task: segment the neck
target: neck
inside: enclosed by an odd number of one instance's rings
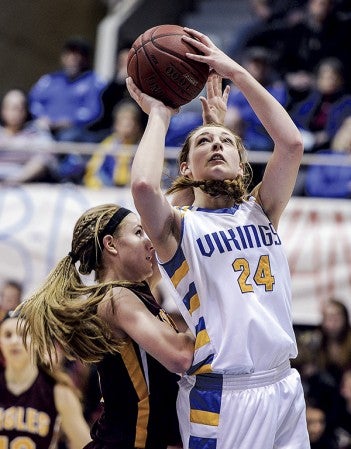
[[[204,192],[199,189],[195,189],[195,199],[193,203],[193,207],[196,207],[210,209],[219,209],[232,207],[235,203],[234,200],[226,195],[219,195],[214,197]]]
[[[12,135],[10,136],[15,135],[22,129],[20,126],[19,126],[6,126],[5,129],[7,134]]]
[[[15,367],[11,366],[7,366],[5,370],[5,376],[6,382],[8,389],[14,393],[20,393],[27,390],[33,383],[37,376],[39,371],[36,365],[30,364],[25,365],[27,366]]]

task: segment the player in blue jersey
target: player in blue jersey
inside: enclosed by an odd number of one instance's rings
[[[202,54],[187,54],[191,59],[209,64],[213,76],[229,79],[242,91],[274,142],[274,150],[267,164],[261,183],[248,194],[250,171],[245,150],[239,137],[223,126],[211,122],[194,130],[187,138],[180,154],[180,175],[170,190],[178,196],[171,203],[160,187],[164,156],[164,143],[171,116],[176,112],[159,101],[142,93],[128,77],[127,86],[133,98],[149,116],[148,123],[135,156],[132,169],[132,194],[144,227],[155,247],[163,276],[169,284],[183,316],[196,339],[193,363],[181,380],[178,401],[178,413],[184,447],[192,449],[305,449],[309,448],[303,390],[298,372],[290,367],[290,359],[296,357],[297,351],[291,316],[291,292],[289,268],[277,230],[280,218],[291,196],[303,153],[303,146],[300,134],[285,110],[245,69],[216,47],[207,36],[194,30],[185,29],[193,36],[183,38]]]

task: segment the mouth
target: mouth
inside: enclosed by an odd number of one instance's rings
[[[214,153],[216,154],[213,154],[211,158],[210,157],[209,162],[214,162],[212,161],[219,162],[217,161],[221,162],[225,162],[225,160],[222,154],[218,153]]]

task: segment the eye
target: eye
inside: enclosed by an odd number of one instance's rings
[[[137,229],[135,234],[140,237],[143,235],[143,231],[140,227],[139,229]]]
[[[223,142],[228,143],[232,145],[234,145],[234,144],[233,140],[229,137],[225,137],[224,139],[223,137]]]
[[[198,144],[201,145],[201,144],[209,142],[211,140],[207,137],[203,137],[198,140]]]

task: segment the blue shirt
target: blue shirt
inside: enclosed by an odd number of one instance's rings
[[[97,118],[101,114],[102,110],[100,97],[105,84],[93,71],[89,70],[71,80],[63,70],[42,76],[32,88],[29,94],[29,99],[30,111],[35,118],[48,117],[53,123],[64,120],[68,121],[73,125],[82,127],[88,124]]]

